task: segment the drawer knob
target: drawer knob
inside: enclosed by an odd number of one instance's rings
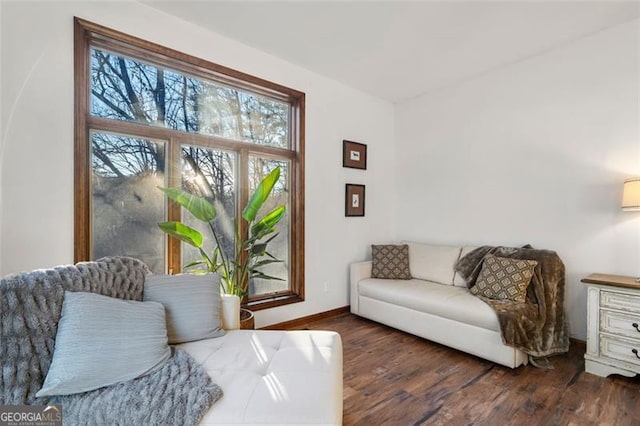
[[[640,359],[640,356],[638,354],[638,350],[636,349],[632,349],[632,353],[634,353],[637,358]]]
[[[639,324],[637,323],[632,323],[632,325],[639,333],[640,331]]]

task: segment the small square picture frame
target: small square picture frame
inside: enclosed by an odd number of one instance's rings
[[[343,167],[350,168],[360,169],[365,170],[367,169],[367,145],[360,143],[347,140],[343,140]]]
[[[365,216],[365,185],[355,184],[346,184],[345,189],[345,217],[360,217]]]

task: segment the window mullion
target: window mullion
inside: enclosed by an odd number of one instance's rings
[[[132,122],[128,122],[92,116],[88,115],[86,118],[88,127],[98,130],[137,136],[146,138],[150,138],[166,140],[172,138],[180,139],[182,144],[188,144],[217,149],[223,149],[232,151],[236,151],[240,149],[245,149],[266,155],[279,156],[295,159],[296,153],[294,149],[274,147],[265,145],[258,145],[253,143],[194,133],[186,133],[181,131]]]
[[[241,149],[238,156],[239,160],[237,181],[238,183],[237,191],[238,197],[238,201],[236,204],[236,216],[239,229],[238,230],[239,234],[243,240],[246,240],[249,230],[246,222],[242,218],[242,209],[247,205],[249,198],[249,153],[248,149]],[[243,303],[247,302],[248,295],[243,298]],[[240,256],[244,257],[247,255],[243,252]]]
[[[174,188],[180,188],[182,183],[181,173],[181,141],[174,137],[168,139],[168,144],[166,156],[167,164],[166,169],[168,186]],[[182,267],[181,244],[180,240],[167,235],[167,269],[170,274],[180,273]],[[179,204],[173,201],[169,200],[167,206],[167,217],[169,221],[180,221],[182,212]]]

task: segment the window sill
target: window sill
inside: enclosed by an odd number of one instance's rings
[[[242,306],[252,311],[257,311],[290,304],[297,303],[304,301],[304,297],[294,293],[285,294],[279,293],[281,294],[259,296],[259,298],[253,299]]]

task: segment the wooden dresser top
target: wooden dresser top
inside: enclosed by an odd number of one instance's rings
[[[581,282],[588,284],[596,284],[627,288],[636,289],[640,290],[640,281],[638,281],[636,277],[624,276],[620,275],[606,274],[594,273],[582,279]]]

